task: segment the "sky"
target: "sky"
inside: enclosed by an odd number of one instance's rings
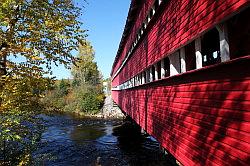
[[[85,3],[82,17],[80,18],[83,23],[83,28],[88,30],[87,34],[88,34],[87,40],[89,40],[93,46],[95,50],[95,59],[98,65],[99,70],[100,70],[104,77],[105,78],[109,78],[113,62],[117,52],[123,31],[125,25],[130,3],[130,0],[110,0],[106,1],[96,0],[87,0],[88,5]],[[65,69],[62,65],[59,67],[53,67],[53,75],[57,77],[57,79],[70,78],[70,71]],[[77,0],[79,4],[83,4],[83,0]]]

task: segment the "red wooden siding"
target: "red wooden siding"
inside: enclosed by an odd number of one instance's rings
[[[242,58],[213,66],[207,67],[175,76],[170,77],[137,87],[130,89],[119,91],[112,91],[112,95],[115,102],[143,128],[154,137],[173,155],[184,165],[250,165],[250,71],[250,55]]]
[[[122,52],[119,56],[119,58],[116,64],[115,65],[113,70],[114,72],[117,71],[120,66],[121,66],[122,62],[126,56],[134,40],[135,40],[136,34],[138,30],[141,26],[144,20],[145,20],[149,10],[151,7],[154,1],[155,0],[149,0],[142,2],[142,3],[140,7],[139,6],[140,10],[138,10],[136,15],[138,15],[138,17],[136,17],[135,23],[133,25],[131,30],[130,31],[129,36],[128,36]]]
[[[137,45],[131,58],[121,71],[118,76],[114,78],[112,85],[116,86],[131,78],[165,56],[170,54],[186,44],[217,24],[248,5],[250,2],[249,0],[191,0],[170,0],[164,2],[160,10],[154,17],[140,41]],[[144,20],[146,11],[150,8],[144,4],[142,6],[143,10],[138,14],[138,18],[135,23],[122,52],[117,63],[115,63],[112,75],[115,73],[120,66],[134,39],[138,28]]]

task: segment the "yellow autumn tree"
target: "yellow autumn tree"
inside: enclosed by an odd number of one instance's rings
[[[85,31],[81,29],[81,23],[78,18],[81,14],[81,8],[77,7],[72,0],[1,0],[0,5],[0,148],[0,165],[9,161],[5,147],[14,142],[18,141],[23,143],[23,139],[29,140],[28,145],[35,137],[31,137],[27,126],[22,124],[23,121],[35,122],[33,117],[37,112],[40,105],[39,100],[42,96],[42,92],[49,87],[51,80],[43,76],[51,71],[51,66],[61,64],[66,67],[70,66],[70,63],[75,61],[72,51],[78,47],[78,40],[86,38]],[[11,161],[15,161],[14,164],[20,163],[25,164],[29,157],[28,155],[30,148],[22,149],[19,155],[9,155],[12,157]],[[13,149],[9,148],[8,153],[13,154]]]

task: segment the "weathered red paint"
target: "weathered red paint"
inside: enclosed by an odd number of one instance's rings
[[[122,110],[130,116],[147,132],[157,139],[161,144],[165,148],[173,155],[184,165],[250,165],[250,56],[246,55],[243,57],[219,64],[202,68],[166,78],[125,90],[117,91],[112,90],[112,97]],[[175,51],[199,36],[219,23],[238,13],[249,5],[249,0],[171,0],[165,1],[159,12],[154,16],[146,32],[137,45],[132,55],[122,70],[112,81],[112,86],[117,86],[131,78],[159,60]],[[123,45],[122,50],[113,66],[112,76],[120,66],[134,39],[136,33],[146,16],[147,12],[152,4],[153,0],[149,1],[143,1],[141,6],[137,6],[138,9],[135,21],[132,28]]]

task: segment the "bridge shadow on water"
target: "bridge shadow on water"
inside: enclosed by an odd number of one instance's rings
[[[123,124],[118,126],[113,129],[113,133],[117,138],[119,148],[122,150],[125,155],[129,155],[129,165],[134,166],[142,166],[140,165],[147,166],[177,166],[177,165],[174,158],[169,154],[170,155],[163,154],[163,152],[161,151],[159,143],[152,137],[147,134],[141,132],[141,128],[138,124],[128,117],[126,117],[130,119],[129,121],[125,120]]]

